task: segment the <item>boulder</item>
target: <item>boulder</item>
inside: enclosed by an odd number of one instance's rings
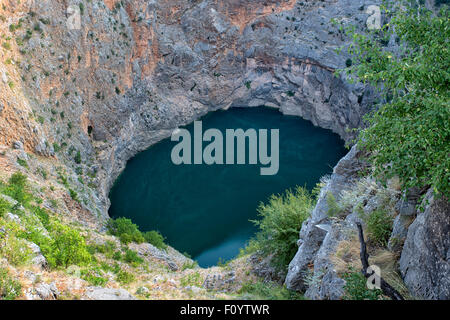
[[[28,296],[34,300],[38,299],[43,300],[52,300],[57,299],[60,293],[56,287],[55,283],[48,284],[44,283],[42,283],[35,287],[33,292],[34,293]]]

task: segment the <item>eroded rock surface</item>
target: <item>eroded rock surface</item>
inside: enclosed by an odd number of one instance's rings
[[[302,226],[299,239],[299,248],[295,256],[289,265],[285,283],[289,289],[300,291],[304,291],[308,289],[306,281],[309,273],[323,273],[320,277],[326,274],[332,266],[329,262],[330,254],[334,249],[338,238],[342,237],[342,226],[339,224],[332,225],[328,212],[329,208],[327,200],[328,195],[332,194],[335,199],[339,199],[341,195],[341,191],[350,187],[356,178],[363,165],[357,158],[359,151],[355,145],[346,156],[336,165],[330,178],[321,190],[317,203],[312,212],[311,217],[306,220]],[[319,296],[331,298],[335,299],[340,297],[338,294],[322,290]],[[339,287],[334,288],[331,284],[327,289],[340,291]],[[311,293],[315,298],[318,293]],[[330,273],[329,277],[333,277]]]
[[[348,141],[354,134],[348,130],[360,126],[362,117],[375,94],[361,85],[351,85],[339,76],[334,75],[335,70],[346,66],[348,57],[345,53],[338,55],[335,50],[348,44],[349,40],[332,21],[358,25],[364,29],[368,14],[364,11],[374,0],[347,1],[243,0],[222,1],[210,0],[196,1],[182,0],[148,1],[140,0],[85,2],[81,15],[79,28],[69,27],[66,1],[29,1],[12,3],[0,10],[3,16],[12,17],[2,24],[7,31],[10,24],[23,19],[21,28],[11,33],[11,37],[27,37],[26,28],[39,30],[30,35],[21,48],[12,46],[19,56],[21,50],[34,53],[16,67],[10,65],[1,68],[7,82],[0,84],[5,95],[0,95],[2,110],[0,127],[5,129],[1,144],[19,147],[46,157],[58,157],[68,163],[68,169],[82,168],[92,192],[80,194],[83,205],[93,212],[98,210],[107,219],[108,193],[114,181],[132,156],[171,134],[174,129],[192,121],[211,111],[232,107],[271,106],[286,114],[301,116],[319,126],[332,130]],[[25,90],[13,93],[8,86],[10,80]],[[60,144],[68,138],[68,148],[59,153]],[[84,189],[75,178],[74,189]],[[73,161],[78,150],[81,156]]]
[[[450,299],[450,204],[448,200],[443,198],[437,199],[429,192],[424,200],[430,202],[424,212],[420,213],[408,229],[407,237],[405,242],[400,260],[400,269],[404,278],[405,283],[413,294],[419,298],[428,299]]]
[[[136,298],[127,291],[123,289],[117,289],[97,287],[90,287],[85,294],[87,300],[136,300]]]

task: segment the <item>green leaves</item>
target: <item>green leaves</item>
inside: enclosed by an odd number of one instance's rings
[[[164,237],[157,231],[150,231],[143,233],[139,230],[138,226],[129,219],[122,217],[115,219],[110,219],[107,226],[110,233],[116,236],[120,239],[122,243],[127,244],[131,242],[142,243],[147,242],[153,245],[159,249],[165,250],[167,246],[164,242]]]
[[[9,274],[7,269],[5,268],[0,268],[0,300],[13,300],[19,297],[22,293],[22,288],[20,282],[16,280]]]
[[[111,234],[119,237],[122,243],[127,244],[131,242],[135,242],[140,243],[144,242],[145,240],[137,225],[133,223],[130,219],[125,218],[121,217],[123,218],[118,218],[114,220],[112,218],[108,222],[108,228]]]
[[[268,204],[261,203],[258,209],[261,220],[252,221],[260,229],[250,246],[255,246],[266,255],[272,255],[272,264],[283,272],[297,251],[297,246],[298,234],[302,224],[309,216],[313,206],[314,202],[310,194],[305,188],[297,187],[295,191],[288,190],[284,195],[272,195],[269,200]]]
[[[92,261],[92,257],[89,251],[84,239],[78,231],[68,226],[63,225],[59,222],[55,221],[50,224],[49,231],[51,238],[48,238],[35,231],[28,235],[28,239],[39,245],[50,266],[53,268],[61,267],[66,268],[72,265],[87,265]]]
[[[10,177],[8,181],[8,185],[4,191],[4,193],[8,195],[16,200],[23,205],[27,205],[30,200],[31,200],[32,196],[28,192],[27,178],[23,173],[17,172]]]
[[[353,44],[349,50],[355,64],[345,70],[361,81],[383,89],[384,104],[375,106],[374,110],[366,119],[368,127],[361,131],[358,144],[370,152],[370,158],[375,168],[375,173],[382,181],[397,175],[401,179],[404,188],[432,186],[437,194],[449,197],[450,165],[450,67],[450,55],[448,51],[450,38],[449,10],[445,5],[437,16],[423,8],[414,8],[404,2],[402,9],[393,7],[391,21],[378,32],[368,35],[358,34],[353,30],[349,32],[353,39]],[[384,47],[380,44],[381,39],[391,38],[401,45],[400,48]]]

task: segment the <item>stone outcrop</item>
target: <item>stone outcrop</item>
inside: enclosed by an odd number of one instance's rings
[[[369,190],[363,201],[361,209],[364,214],[370,214],[375,210],[387,210],[380,204],[388,198],[392,204],[390,214],[395,215],[392,233],[389,240],[388,247],[392,256],[401,255],[398,268],[411,296],[420,299],[449,299],[450,277],[450,213],[449,200],[435,197],[430,189],[422,202],[423,212],[418,209],[417,202],[421,194],[421,190],[411,190],[403,197],[399,199],[394,195],[385,194],[378,196]],[[350,152],[337,164],[331,176],[321,190],[317,203],[310,217],[302,226],[299,237],[299,249],[289,265],[285,283],[289,289],[305,292],[305,296],[311,299],[341,299],[344,294],[345,281],[337,272],[333,257],[336,257],[338,245],[342,241],[350,241],[356,229],[355,222],[361,221],[357,212],[351,211],[345,216],[338,219],[329,216],[329,193],[339,202],[343,191],[351,189],[359,179],[358,172],[362,171],[364,164],[361,160],[355,145]],[[353,258],[359,260],[359,248]]]
[[[136,298],[127,291],[123,289],[104,288],[100,287],[92,287],[88,288],[85,294],[85,300],[137,300]]]
[[[416,297],[426,299],[450,299],[450,204],[448,200],[444,198],[435,198],[430,191],[425,198],[426,209],[417,216],[413,223],[409,226],[407,235],[400,259],[400,269],[406,285],[409,289]]]
[[[326,277],[327,281],[313,292],[312,288],[309,292],[312,298],[331,299],[338,299],[342,294],[343,281],[337,278],[330,262],[330,253],[334,251],[338,240],[342,240],[344,227],[341,223],[337,224],[333,224],[328,214],[329,207],[327,200],[329,194],[332,194],[334,198],[338,200],[341,195],[341,191],[351,186],[364,164],[359,161],[357,157],[359,152],[355,145],[346,156],[336,165],[330,178],[321,190],[317,203],[312,212],[311,217],[304,222],[300,231],[299,248],[295,256],[289,265],[285,283],[289,289],[300,291],[305,291],[308,289],[307,278],[310,273],[322,279]],[[352,216],[346,217],[350,221]]]

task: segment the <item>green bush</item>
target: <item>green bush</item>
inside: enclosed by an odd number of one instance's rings
[[[86,269],[81,271],[81,278],[85,280],[90,284],[94,286],[105,286],[108,281],[108,278],[102,276],[102,272],[97,266],[96,268]]]
[[[59,267],[66,268],[71,265],[87,265],[92,261],[92,257],[85,242],[84,238],[80,235],[78,231],[68,226],[63,225],[57,221],[50,224],[48,229],[50,237],[44,236],[41,231],[35,228],[30,228],[25,234],[21,235],[28,240],[37,244],[40,248],[43,254],[52,268],[57,268]]]
[[[272,264],[281,271],[285,271],[289,263],[292,259],[298,249],[297,245],[298,235],[302,224],[309,216],[314,203],[312,196],[305,188],[297,187],[294,192],[288,190],[282,195],[272,195],[269,200],[268,204],[261,203],[258,209],[258,212],[261,219],[252,222],[260,229],[248,247],[254,250],[259,250],[265,255],[272,255]]]
[[[140,257],[138,256],[137,252],[129,249],[126,249],[123,258],[124,261],[133,265],[136,266],[142,263],[143,263],[144,260]]]
[[[184,276],[180,279],[180,284],[182,287],[191,286],[195,286],[199,287],[202,285],[203,281],[202,274],[201,276],[200,272],[196,271],[196,272],[189,273]]]
[[[439,13],[435,14],[423,6],[411,6],[408,1],[392,2],[393,8],[387,8],[383,13],[391,18],[390,23],[375,33],[368,35],[356,33],[355,29],[349,31],[354,43],[349,47],[349,52],[353,57],[354,64],[346,71],[358,80],[383,89],[384,97],[367,118],[368,125],[366,129],[362,130],[359,139],[359,146],[368,151],[377,176],[384,181],[396,176],[400,178],[404,188],[431,186],[436,194],[450,197],[450,128],[449,124],[450,114],[450,54],[448,54],[448,40],[450,36],[449,20],[450,16],[448,6],[443,6]],[[395,37],[402,47],[399,51],[397,47],[382,47],[382,40]]]
[[[114,254],[116,248],[116,244],[112,241],[107,241],[103,244],[97,245],[98,244],[93,244],[88,246],[88,249],[91,254],[99,253],[106,254],[104,255],[108,258],[112,258]]]
[[[135,279],[134,275],[123,270],[119,270],[117,273],[116,278],[117,281],[123,285],[129,284],[130,283],[134,281]]]
[[[30,261],[32,252],[25,241],[21,239],[14,236],[9,236],[5,241],[5,242],[0,248],[0,255],[6,258],[11,265],[18,266],[22,266],[26,264]]]
[[[26,160],[18,158],[17,161],[17,163],[21,166],[25,168],[28,168],[28,164]]]
[[[155,246],[156,248],[161,249],[165,249],[168,247],[167,246],[164,242],[165,239],[164,238],[158,231],[148,231],[143,234],[145,241]]]
[[[9,211],[11,207],[10,203],[1,197],[0,198],[0,217],[2,217]]]
[[[365,222],[368,234],[370,240],[381,246],[386,246],[388,242],[390,236],[392,232],[393,224],[393,217],[389,213],[381,209],[377,209],[363,218]]]
[[[44,227],[47,228],[48,228],[50,223],[50,219],[49,215],[46,210],[38,206],[30,206],[30,211],[34,213],[39,219]]]
[[[332,193],[330,192],[328,192],[326,197],[328,208],[327,215],[330,217],[334,217],[339,215],[342,211],[336,199]]]
[[[113,259],[117,261],[120,261],[122,259],[122,255],[120,251],[115,251],[112,256]]]
[[[74,158],[75,163],[80,164],[82,162],[80,150],[79,152],[78,150]]]
[[[84,239],[79,232],[74,229],[59,223],[54,223],[52,227],[52,234],[53,240],[51,246],[51,253],[49,258],[47,258],[50,265],[55,266],[67,267],[71,265],[85,265],[91,262],[92,257],[89,253]]]
[[[20,283],[17,281],[11,278],[6,269],[2,268],[0,268],[0,299],[3,300],[13,300],[21,296],[21,292],[22,288]]]
[[[120,239],[122,243],[127,244],[131,242],[142,243],[145,241],[144,237],[139,230],[137,225],[133,223],[130,219],[125,218],[121,217],[123,218],[111,219],[109,220],[107,225],[108,229],[111,234],[116,236]]]
[[[68,189],[70,197],[74,200],[74,201],[79,202],[78,193],[72,189],[70,188]]]
[[[182,267],[181,270],[182,271],[189,269],[193,269],[197,267],[198,267],[198,263],[195,261],[191,262],[185,262]]]
[[[8,185],[4,191],[4,193],[10,196],[17,201],[23,205],[27,205],[32,198],[28,191],[27,177],[23,174],[19,172],[15,172],[8,180]]]
[[[369,290],[367,287],[367,280],[361,272],[355,272],[351,270],[344,274],[343,278],[346,282],[344,289],[345,292],[343,298],[345,300],[379,300],[382,294],[381,290],[373,289],[375,290]]]

